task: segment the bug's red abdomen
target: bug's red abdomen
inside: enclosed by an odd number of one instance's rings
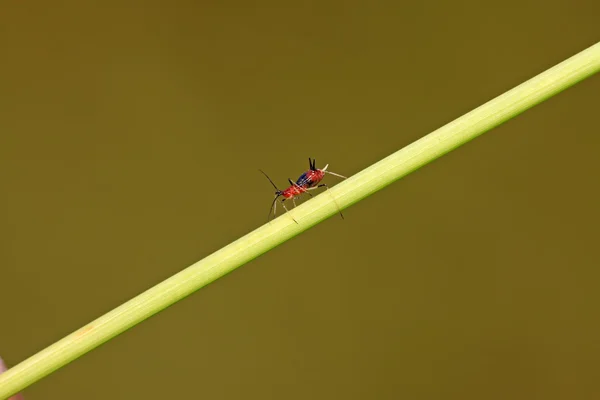
[[[312,187],[319,183],[323,178],[325,173],[320,170],[309,170],[301,175],[298,179],[296,183],[298,186],[305,187]]]
[[[317,170],[315,171],[311,171],[313,176],[312,180],[311,178],[312,183],[311,186],[317,185],[324,177],[325,174],[326,173],[321,170]]]

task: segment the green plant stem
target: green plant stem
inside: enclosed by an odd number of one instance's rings
[[[411,172],[580,81],[600,71],[600,43],[596,44],[424,137],[360,172],[320,195],[250,233],[139,295],[22,362],[0,376],[0,398],[5,398],[19,391],[96,347],[206,285],[338,212],[338,208],[343,209],[372,194]]]

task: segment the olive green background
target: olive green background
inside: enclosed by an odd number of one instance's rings
[[[264,223],[274,190],[257,169],[264,169],[281,187],[307,169],[309,156],[338,173],[350,175],[599,40],[599,1],[413,2],[249,2],[9,1],[0,6],[0,305],[0,356],[13,365],[132,297]],[[599,397],[598,372],[600,357],[598,235],[600,194],[598,180],[600,78],[596,75],[346,210],[344,219],[329,219],[40,381],[25,391],[26,399],[466,399],[587,399]]]

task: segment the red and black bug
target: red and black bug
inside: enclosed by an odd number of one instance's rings
[[[316,160],[309,158],[309,170],[303,173],[295,182],[288,178],[290,185],[286,190],[279,190],[277,187],[265,172],[260,170],[268,179],[276,190],[274,199],[271,206],[268,217],[269,221],[272,213],[275,218],[277,199],[282,196],[281,204],[286,211],[289,211],[284,203],[287,200],[291,199],[295,207],[296,206],[295,199],[305,193],[312,197],[312,194],[308,191],[323,187],[330,188],[325,184],[320,184],[326,173],[345,179],[347,178],[342,175],[328,171],[327,172],[328,164],[322,169],[316,168]],[[340,215],[343,219],[343,215],[340,210]],[[298,222],[294,219],[296,223]]]
[[[325,184],[319,184],[326,174],[329,174],[345,179],[348,177],[328,171],[327,172],[328,164],[322,169],[317,169],[315,164],[317,160],[309,158],[309,165],[310,169],[302,174],[296,182],[296,185],[303,187],[311,188],[318,187],[329,187]]]

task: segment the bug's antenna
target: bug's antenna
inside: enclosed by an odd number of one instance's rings
[[[274,217],[275,216],[276,204],[277,199],[282,195],[282,191],[278,189],[276,185],[274,183],[265,172],[259,169],[260,172],[263,173],[276,190],[275,197],[270,208],[270,210],[268,216],[267,222],[269,222],[271,217],[272,212]]]
[[[281,192],[274,183],[265,172],[259,169],[259,171],[265,175],[265,176],[270,182],[277,191],[277,192]]]
[[[275,214],[274,210],[276,206],[276,202],[280,196],[281,195],[277,194],[274,199],[271,206],[268,216],[267,222],[269,222],[271,217],[271,214],[272,212],[274,217],[275,215]]]

